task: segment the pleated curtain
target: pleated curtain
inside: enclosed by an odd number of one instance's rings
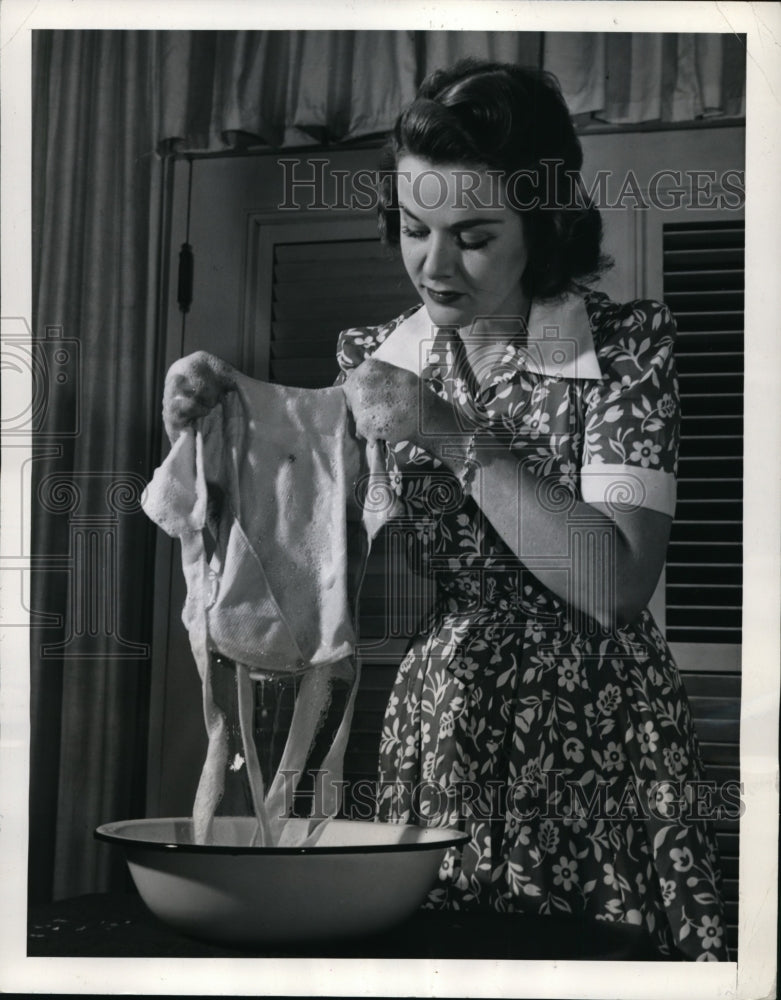
[[[411,101],[422,78],[433,69],[444,67],[465,56],[538,66],[542,44],[540,33],[377,31],[170,32],[159,36],[161,79],[160,101],[161,149],[182,152],[265,145],[280,147],[345,142],[383,134],[391,128],[401,108]]]
[[[35,901],[73,896],[123,883],[122,859],[93,840],[93,827],[104,821],[141,814],[144,808],[154,539],[137,500],[159,452],[160,362],[156,327],[161,165],[155,149],[158,126],[154,111],[154,47],[147,36],[132,32],[63,32],[33,33],[33,331],[46,367],[46,402],[35,443],[32,470],[32,547],[38,566],[31,579],[31,657],[30,898]]]
[[[543,67],[557,76],[572,113],[585,119],[616,125],[629,125],[649,122],[676,123],[721,117],[739,117],[745,115],[745,41],[733,34],[672,34],[580,33],[557,32],[545,34]]]
[[[259,146],[288,146],[341,143],[386,133],[425,75],[467,56],[543,67],[557,76],[570,108],[582,125],[595,122],[617,125],[636,125],[649,122],[674,123],[719,117],[739,117],[745,115],[745,49],[741,37],[730,35],[533,32],[294,31],[228,32],[171,32],[160,36],[161,97],[161,149],[183,152]]]

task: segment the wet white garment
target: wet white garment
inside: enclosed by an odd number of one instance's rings
[[[328,775],[314,808],[319,815],[334,815],[339,807],[339,783],[360,674],[355,654],[358,593],[371,540],[392,511],[396,498],[387,483],[380,447],[356,438],[341,387],[307,390],[264,383],[238,375],[236,388],[195,428],[182,433],[147,488],[142,502],[145,513],[169,534],[180,539],[187,594],[183,617],[203,685],[204,710],[209,746],[194,809],[196,841],[209,841],[213,815],[222,796],[228,759],[227,720],[212,691],[212,654],[219,654],[236,664],[241,732],[261,843],[284,842],[285,803],[303,770],[335,676],[350,680],[351,686],[343,718],[321,768]],[[302,678],[285,749],[275,778],[265,794],[252,736],[253,676],[296,674]]]

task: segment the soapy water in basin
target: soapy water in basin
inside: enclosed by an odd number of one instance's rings
[[[248,846],[254,825],[253,817],[221,817],[215,819],[215,842],[208,845],[197,844],[194,836],[192,819],[185,817],[120,821],[99,827],[99,837],[128,847],[181,849],[187,853],[216,854],[226,849],[231,853],[259,856],[278,853],[312,854],[345,853],[380,853],[413,850],[442,849],[465,839],[465,835],[448,828],[334,819],[329,821],[316,845],[310,848],[275,846],[266,848]],[[304,818],[292,818],[288,821],[291,828],[291,839],[298,839],[311,821]]]

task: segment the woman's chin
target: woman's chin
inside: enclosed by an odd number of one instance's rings
[[[438,303],[431,300],[428,296],[424,296],[423,300],[425,308],[432,323],[440,327],[445,326],[462,328],[470,326],[475,317],[473,310],[468,307],[466,302],[456,302],[449,304]]]

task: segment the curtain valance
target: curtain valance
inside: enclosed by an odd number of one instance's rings
[[[630,125],[649,121],[678,122],[725,116],[745,116],[745,45],[739,36],[728,34],[650,34],[558,32],[545,34],[544,68],[557,75],[572,113],[616,125]]]
[[[388,132],[402,107],[412,99],[420,81],[430,69],[449,65],[465,55],[538,65],[540,56],[540,33],[369,31],[174,31],[157,34],[160,72],[160,148],[194,151],[258,145],[287,146],[343,142]]]
[[[745,49],[735,35],[499,32],[366,31],[178,31],[158,33],[160,150],[211,151],[235,147],[266,145],[276,147],[344,142],[386,133],[426,73],[466,55],[545,67],[557,76],[573,114],[627,127],[649,121],[678,122],[716,116],[742,116],[745,112]]]

